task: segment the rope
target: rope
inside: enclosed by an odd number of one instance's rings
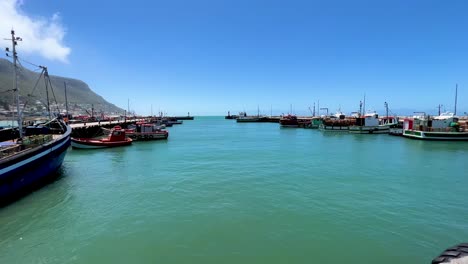
[[[44,76],[47,77],[48,83],[50,84],[50,88],[52,92],[53,98],[54,96],[55,104],[56,108],[58,113],[60,113],[60,109],[58,107],[58,103],[56,99],[52,84],[50,78],[47,71],[46,72],[47,74]],[[47,86],[46,84],[46,88],[47,90]]]
[[[42,75],[43,75],[44,71],[44,69],[39,76],[31,93],[26,96],[31,97],[32,97],[34,93],[35,89],[36,89]],[[25,110],[26,106],[29,102],[29,100],[26,100],[25,105],[24,103],[23,111]]]
[[[17,59],[18,57],[18,62],[20,62],[20,60],[25,62],[31,65],[36,67],[41,68],[41,66],[39,65],[37,65],[33,63],[28,61],[21,58],[21,60],[18,56]]]

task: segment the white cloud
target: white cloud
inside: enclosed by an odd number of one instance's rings
[[[71,48],[66,46],[63,42],[66,31],[61,22],[60,13],[55,13],[49,18],[37,18],[29,17],[21,11],[22,0],[0,0],[0,39],[11,37],[10,30],[14,29],[17,36],[21,37],[23,41],[19,43],[18,48],[19,53],[38,54],[47,59],[52,60],[56,60],[67,63]]]

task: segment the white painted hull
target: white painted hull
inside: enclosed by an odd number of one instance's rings
[[[351,126],[349,129],[350,134],[351,133],[360,134],[388,134],[390,130],[389,127],[383,126]]]
[[[328,132],[349,132],[349,126],[332,126],[320,125],[319,128],[321,131]]]
[[[391,135],[402,136],[403,132],[403,129],[401,128],[390,128],[389,134]]]
[[[108,148],[108,146],[103,146],[91,145],[83,144],[75,142],[74,143],[72,140],[71,145],[73,148],[88,149],[93,149]]]
[[[468,132],[430,132],[426,131],[408,130],[404,130],[403,132],[403,136],[409,138],[428,140],[450,141],[468,141]]]

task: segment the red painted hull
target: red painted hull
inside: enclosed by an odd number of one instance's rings
[[[126,146],[131,144],[132,143],[132,139],[128,138],[122,141],[109,141],[92,139],[80,138],[73,138],[71,139],[72,143],[72,147],[77,148],[91,149],[96,148],[106,148],[113,147]]]

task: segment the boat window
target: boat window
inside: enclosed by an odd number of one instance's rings
[[[114,131],[114,134],[112,135],[116,136],[120,136],[120,131]]]

